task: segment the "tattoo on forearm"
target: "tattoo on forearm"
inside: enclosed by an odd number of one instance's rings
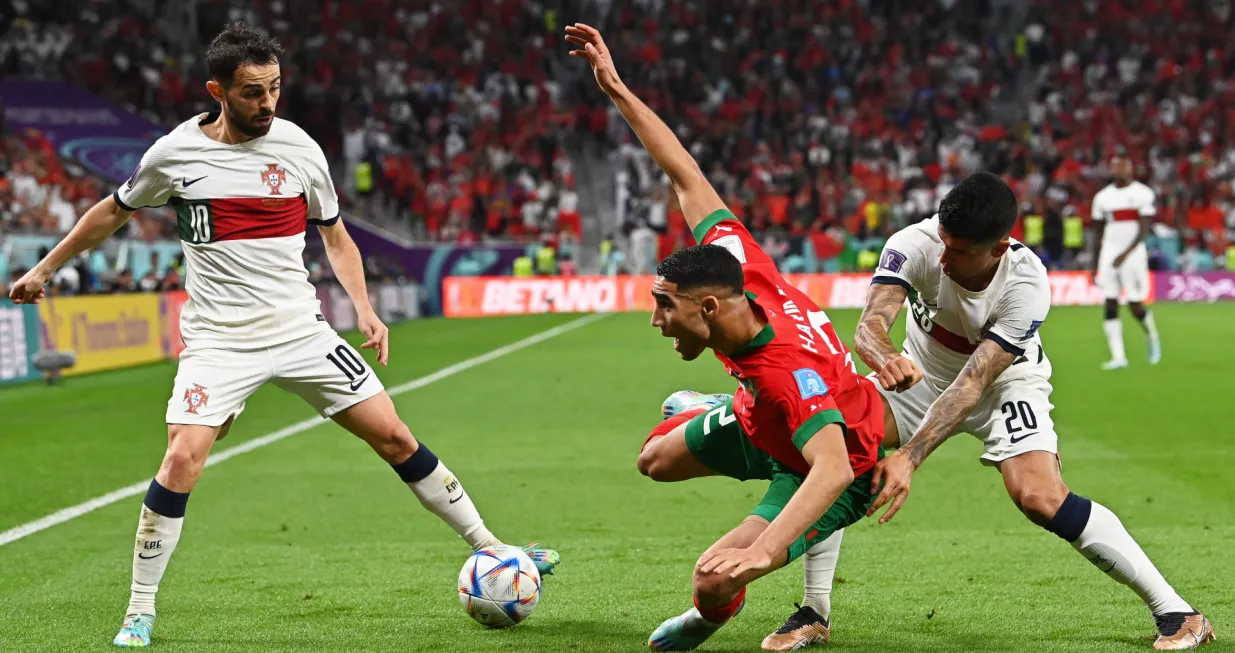
[[[889,284],[876,284],[871,286],[865,307],[855,334],[855,346],[862,360],[873,369],[879,369],[887,358],[898,351],[891,339],[889,333],[903,307],[907,292],[903,287]]]
[[[977,404],[986,388],[1015,360],[1015,356],[991,340],[984,340],[978,347],[954,382],[933,402],[918,431],[904,447],[915,466],[920,466],[926,457],[945,441],[956,433],[957,429]]]

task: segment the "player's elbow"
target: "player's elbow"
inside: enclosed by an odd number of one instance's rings
[[[658,454],[657,447],[649,445],[639,455],[637,461],[637,468],[641,474],[657,482],[668,482],[674,480],[672,476],[672,463],[663,456]]]
[[[834,479],[834,483],[842,488],[847,487],[853,483],[855,478],[852,468],[847,459],[841,462],[844,464],[834,465],[835,469],[831,470],[830,477]]]

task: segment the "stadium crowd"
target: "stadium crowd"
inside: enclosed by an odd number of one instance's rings
[[[988,169],[1003,175],[1022,197],[1025,219],[1018,231],[1053,267],[1078,264],[1092,196],[1106,181],[1105,160],[1125,150],[1158,194],[1162,265],[1215,265],[1235,227],[1235,97],[1235,47],[1228,40],[1234,18],[1229,0],[1036,0],[939,0],[909,4],[892,0],[626,0],[368,0],[364,2],[265,0],[240,5],[222,0],[198,0],[196,38],[175,38],[119,0],[81,0],[75,12],[58,3],[24,3],[0,51],[4,74],[62,77],[124,104],[165,126],[212,107],[201,91],[205,76],[199,49],[226,21],[243,20],[266,27],[285,44],[282,115],[302,125],[332,157],[346,204],[391,208],[435,240],[467,243],[489,238],[517,239],[581,229],[570,144],[610,153],[617,165],[617,222],[608,229],[654,238],[662,255],[688,242],[685,226],[655,168],[577,63],[566,61],[561,24],[577,15],[599,16],[626,82],[675,128],[729,203],[791,268],[852,269],[868,266],[883,237],[905,224],[929,216],[952,184],[973,170]],[[2,227],[62,231],[104,189],[98,182],[67,174],[37,134],[10,134],[5,140]],[[142,222],[134,234],[151,239],[175,233],[165,217]]]

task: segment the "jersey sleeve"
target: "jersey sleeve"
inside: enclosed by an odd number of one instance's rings
[[[1144,186],[1142,205],[1139,207],[1139,215],[1143,217],[1151,217],[1155,216],[1157,212],[1156,203],[1156,194],[1150,187]]]
[[[736,216],[727,209],[717,209],[694,228],[694,237],[699,244],[710,244],[725,248],[741,263],[744,273],[744,280],[748,289],[758,294],[773,293],[777,287],[784,283],[773,261]]]
[[[1110,213],[1106,207],[1106,203],[1104,200],[1104,194],[1100,192],[1094,198],[1092,204],[1092,220],[1097,221],[1107,221],[1110,217]]]
[[[1044,322],[1049,311],[1051,299],[1050,286],[1044,271],[1039,278],[1024,279],[1009,285],[996,305],[992,316],[994,323],[988,331],[985,338],[996,342],[1006,351],[1017,356],[1024,355],[1026,347]]]
[[[768,384],[768,399],[778,405],[784,415],[795,446],[800,452],[809,440],[825,426],[833,423],[845,425],[845,420],[821,374],[813,368],[805,367],[797,370],[779,370],[775,372],[775,382]]]
[[[318,145],[310,139],[311,152],[306,166],[309,178],[308,207],[308,223],[320,226],[331,226],[339,220],[340,211],[338,197],[324,153]]]
[[[920,285],[925,271],[931,267],[931,262],[927,258],[919,241],[921,237],[913,227],[894,233],[888,240],[881,254],[878,265],[872,280],[872,284],[884,284],[899,285],[910,291]]]
[[[116,202],[125,211],[135,211],[142,208],[158,207],[166,204],[172,195],[174,187],[169,157],[170,149],[166,136],[157,140],[143,155],[138,165],[129,178],[112,194]]]

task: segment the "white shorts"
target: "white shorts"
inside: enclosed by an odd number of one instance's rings
[[[1104,255],[1099,258],[1097,281],[1105,299],[1121,299],[1121,290],[1127,302],[1141,303],[1148,297],[1149,285],[1148,255],[1146,247],[1142,245],[1137,247],[1130,253],[1121,266],[1117,267],[1114,264],[1115,255]]]
[[[1032,451],[1046,451],[1053,454],[1058,454],[1058,440],[1050,413],[1053,408],[1050,398],[1052,387],[1048,379],[1037,375],[1013,379],[990,387],[959,430],[973,435],[982,441],[985,449],[980,461],[989,465]],[[905,392],[885,391],[876,383],[892,410],[901,444],[908,442],[921,425],[928,410],[939,395],[926,381],[921,381]]]
[[[384,391],[384,386],[357,351],[332,330],[324,326],[320,332],[272,347],[245,351],[216,348],[186,349],[182,352],[166,414],[166,423],[218,426],[244,411],[246,400],[268,381],[300,396],[323,416],[328,417]]]

